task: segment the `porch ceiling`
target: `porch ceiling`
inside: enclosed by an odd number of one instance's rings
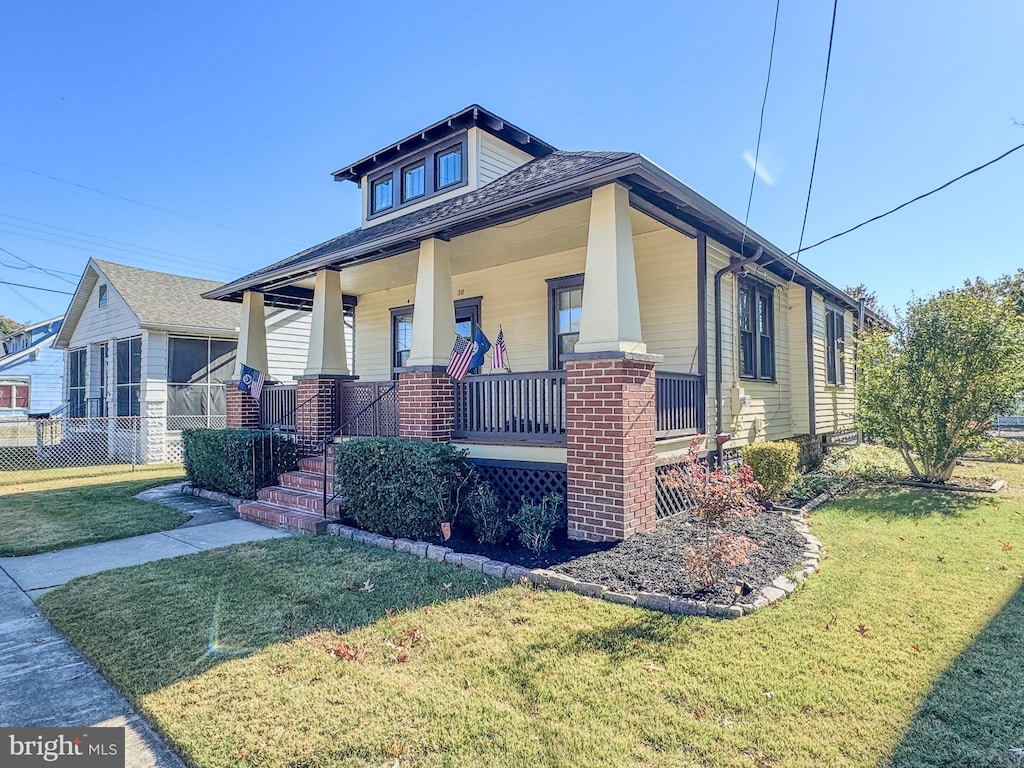
[[[583,200],[454,238],[451,242],[451,271],[456,275],[494,267],[516,261],[586,247],[589,228],[590,200]],[[416,283],[418,252],[414,249],[393,256],[347,267],[342,270],[342,285],[345,293],[359,296]],[[630,209],[633,235],[639,235],[661,229],[665,226],[637,209]],[[315,277],[309,276],[291,285],[312,291]]]

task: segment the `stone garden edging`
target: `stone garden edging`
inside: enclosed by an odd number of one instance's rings
[[[784,511],[785,517],[805,541],[802,564],[793,574],[793,579],[783,574],[744,602],[730,605],[641,591],[636,593],[616,592],[596,583],[579,581],[572,577],[545,569],[531,569],[492,559],[483,555],[463,554],[441,545],[401,538],[394,538],[367,532],[339,523],[327,524],[327,533],[341,539],[413,555],[482,573],[486,576],[518,583],[526,580],[534,585],[574,592],[583,596],[675,614],[734,619],[753,613],[791,595],[804,580],[816,572],[825,553],[823,545],[810,531],[802,516],[815,502],[824,503],[816,498],[796,512]]]

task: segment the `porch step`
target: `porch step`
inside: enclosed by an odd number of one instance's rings
[[[280,486],[319,493],[322,491],[323,483],[323,477],[322,473],[303,471],[294,471],[284,473],[278,477],[278,481]],[[332,476],[328,473],[327,482],[327,487],[329,495],[334,493],[334,481]]]
[[[241,504],[238,508],[239,516],[243,519],[296,533],[311,535],[322,535],[326,533],[326,527],[330,521],[319,515],[282,506],[264,501],[249,501]]]
[[[323,500],[322,491],[303,490],[298,488],[279,486],[274,486],[260,489],[257,493],[258,500],[268,502],[287,509],[323,516]],[[328,517],[336,518],[343,505],[339,498],[328,502]]]
[[[321,454],[316,456],[310,456],[302,458],[298,462],[300,471],[318,474],[322,476],[323,470],[323,458]],[[329,454],[328,459],[328,475],[333,475],[333,455]]]

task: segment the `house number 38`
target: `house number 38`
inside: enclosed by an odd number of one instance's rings
[[[456,295],[459,296],[464,296],[465,294],[465,289],[458,289]]]

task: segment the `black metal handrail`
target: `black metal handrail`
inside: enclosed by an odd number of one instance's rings
[[[322,452],[322,509],[324,518],[328,519],[328,504],[336,499],[340,493],[336,490],[328,500],[327,485],[328,448],[337,437],[350,425],[379,403],[384,397],[395,391],[397,385],[393,383],[385,389],[374,399],[346,420],[337,428],[319,442],[309,455],[313,455]]]

